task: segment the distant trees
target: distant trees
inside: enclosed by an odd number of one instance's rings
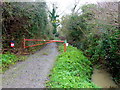
[[[52,9],[52,11],[49,11],[49,17],[50,17],[53,28],[53,33],[56,37],[57,35],[58,37],[57,28],[59,25],[59,20],[57,18],[60,16],[58,15],[57,15],[56,11],[57,7],[55,7],[55,4],[53,4]]]

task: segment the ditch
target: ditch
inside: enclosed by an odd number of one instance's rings
[[[112,78],[111,74],[107,71],[105,67],[104,68],[100,68],[98,69],[95,65],[94,68],[92,76],[92,82],[98,86],[104,88],[117,88],[118,87],[117,84],[116,85]]]

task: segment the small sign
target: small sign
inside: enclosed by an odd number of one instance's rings
[[[68,46],[68,43],[66,43],[66,46]]]
[[[11,41],[10,43],[10,47],[14,47],[14,41]]]

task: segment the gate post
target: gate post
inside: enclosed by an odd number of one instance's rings
[[[25,49],[25,37],[23,40],[23,46]]]
[[[65,40],[64,43],[64,51],[65,53],[67,49],[66,42],[67,44],[67,40]]]

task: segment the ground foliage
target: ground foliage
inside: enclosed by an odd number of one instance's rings
[[[2,64],[2,68],[4,68],[8,66],[10,64],[15,64],[13,63],[17,61],[17,57],[16,56],[9,53],[5,54],[1,54],[0,57],[1,58],[3,58],[1,60],[3,61],[0,61]]]
[[[16,64],[16,62],[19,62],[25,60],[26,56],[17,56],[13,54],[12,54],[9,52],[8,52],[4,54],[0,54],[0,70],[2,67],[2,71],[0,71],[0,73],[4,73],[10,66]]]
[[[96,86],[91,82],[90,77],[91,79],[92,70],[93,70],[91,66],[92,66],[92,64],[83,54],[83,52],[72,46],[68,46],[67,48],[67,52],[63,52],[64,48],[62,44],[59,48],[61,53],[58,57],[54,67],[52,70],[52,73],[50,75],[50,81],[48,81],[47,86],[51,88],[97,88],[97,86]]]
[[[113,76],[114,80],[118,82],[119,84],[120,78],[120,39],[120,33],[118,19],[118,3],[116,2],[105,2],[101,3],[96,4],[98,5],[91,4],[85,5],[80,9],[82,9],[82,13],[74,13],[68,16],[65,16],[63,17],[62,26],[61,32],[60,32],[62,36],[66,37],[69,43],[84,51],[84,54],[90,58],[88,59],[92,61],[91,62],[95,64],[98,62],[106,65],[110,72]]]

